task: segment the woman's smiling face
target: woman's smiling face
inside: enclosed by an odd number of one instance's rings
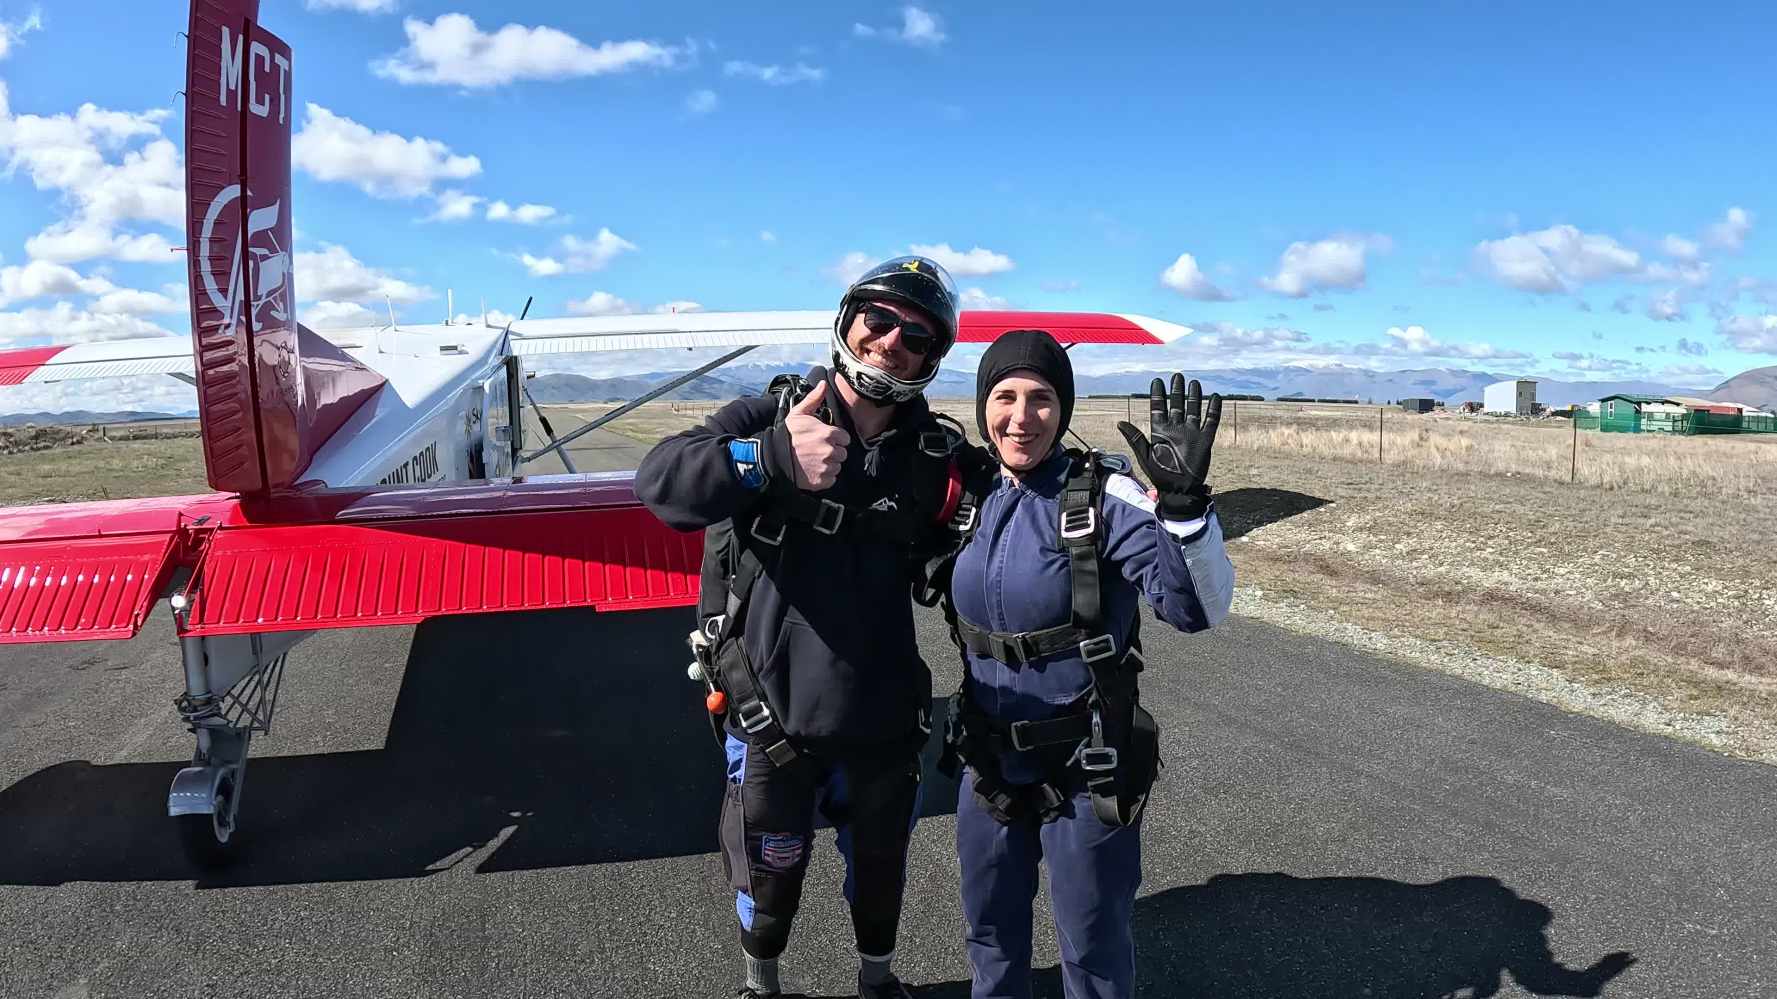
[[[1061,409],[1056,391],[1048,381],[1028,370],[1020,370],[1000,380],[990,389],[985,408],[986,422],[990,439],[1003,467],[1015,473],[1026,472],[1036,467],[1050,454],[1058,433]]]

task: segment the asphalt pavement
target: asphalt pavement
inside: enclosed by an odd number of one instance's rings
[[[292,654],[271,736],[256,738],[245,784],[239,858],[220,870],[186,859],[164,807],[168,782],[192,750],[170,702],[181,686],[177,644],[164,610],[133,641],[0,649],[0,997],[647,997],[732,995],[738,958],[733,907],[713,845],[722,766],[694,685],[683,678],[689,611],[491,615],[314,636]],[[1145,882],[1135,916],[1142,995],[1239,997],[1606,996],[1725,998],[1777,996],[1777,772],[1236,617],[1202,636],[1177,636],[1150,622],[1143,701],[1162,723],[1165,768],[1144,822]],[[955,787],[928,765],[923,816],[916,829],[897,968],[926,995],[959,999],[969,993],[953,844]],[[786,984],[815,996],[850,995],[856,966],[830,831],[822,833],[785,969]],[[957,684],[956,658],[937,615],[925,614],[920,641],[943,693]],[[634,444],[597,430],[575,456],[581,470],[635,466]],[[1046,896],[1038,899],[1038,995],[1061,994]]]
[[[0,650],[0,957],[0,995],[44,997],[259,996],[713,996],[730,994],[736,960],[733,907],[712,848],[721,766],[693,685],[682,678],[684,611],[611,615],[577,612],[440,619],[418,626],[317,635],[293,653],[272,735],[257,740],[245,787],[240,860],[208,872],[185,860],[163,807],[168,781],[191,749],[171,706],[180,673],[170,623],[160,616],[134,641]],[[1152,655],[1143,697],[1163,726],[1166,767],[1145,821],[1145,883],[1135,918],[1144,995],[1255,997],[1570,995],[1744,997],[1777,995],[1777,772],[1237,618],[1200,637],[1144,629]],[[954,855],[954,785],[929,770],[898,960],[904,976],[944,998],[968,994]],[[854,962],[830,832],[822,835],[786,968],[788,983],[815,995],[846,995]],[[958,678],[940,618],[924,616],[922,644],[944,690]],[[1059,995],[1054,937],[1039,899],[1041,994]]]

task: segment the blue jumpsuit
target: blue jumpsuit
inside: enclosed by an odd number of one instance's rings
[[[1027,999],[1031,993],[1032,924],[1039,860],[1047,860],[1066,994],[1071,999],[1130,996],[1134,986],[1134,952],[1130,925],[1134,899],[1141,880],[1139,821],[1124,827],[1105,825],[1095,814],[1088,794],[1079,790],[1061,816],[1043,824],[1035,815],[1004,826],[983,809],[973,794],[973,773],[966,770],[959,795],[957,832],[974,999]],[[1026,632],[1066,623],[1072,606],[1070,562],[1058,539],[1059,501],[1071,459],[1059,450],[1018,484],[1001,475],[981,504],[978,526],[953,567],[951,600],[958,615],[995,632]],[[1106,476],[1101,511],[1103,534],[1101,585],[1105,626],[1123,650],[1144,598],[1162,621],[1186,633],[1207,629],[1225,616],[1232,598],[1233,574],[1215,512],[1185,523],[1162,521],[1140,483],[1121,474]],[[1091,686],[1090,670],[1076,650],[1013,666],[965,649],[965,693],[980,710],[1004,722],[1047,719],[1065,713]],[[1044,779],[1036,752],[1007,751],[998,758],[1006,783],[1025,784]]]

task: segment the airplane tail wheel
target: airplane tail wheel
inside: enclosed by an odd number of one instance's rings
[[[215,790],[214,813],[181,815],[173,818],[178,826],[181,844],[188,858],[201,868],[210,869],[225,867],[239,857],[239,839],[235,834],[235,783],[233,777],[222,777]]]

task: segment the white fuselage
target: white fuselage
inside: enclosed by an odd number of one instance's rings
[[[333,487],[454,482],[515,476],[519,409],[515,402],[517,359],[511,356],[505,331],[481,326],[432,326],[370,331],[336,341],[347,353],[385,378],[387,383],[319,449],[303,479]]]

